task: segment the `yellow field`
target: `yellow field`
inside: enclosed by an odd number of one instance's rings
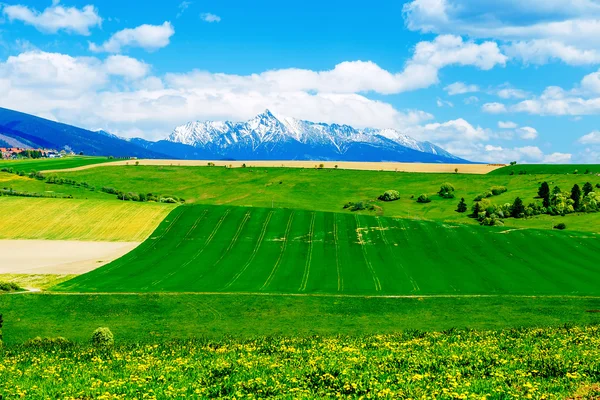
[[[132,242],[145,240],[172,209],[174,205],[151,203],[140,203],[94,200],[28,198],[0,197],[0,239],[39,239],[62,240],[107,241]]]
[[[323,163],[323,168],[331,168],[361,170],[412,172],[435,173],[453,173],[458,168],[458,173],[479,174],[485,174],[489,172],[502,167],[504,165],[468,164],[408,163],[388,162],[348,162],[326,161],[235,161],[185,160],[153,159],[143,159],[139,160],[116,161],[108,163],[89,165],[74,168],[43,172],[63,172],[83,170],[98,167],[133,165],[139,162],[139,165],[162,166],[207,166],[209,162],[217,166],[230,166],[234,168],[239,168],[244,164],[248,167],[278,167],[301,168],[314,168]]]

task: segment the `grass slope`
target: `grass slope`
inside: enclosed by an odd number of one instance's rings
[[[503,167],[489,172],[488,175],[509,175],[510,173],[519,174],[519,172],[524,171],[528,174],[574,174],[576,170],[578,174],[584,174],[586,170],[593,174],[600,174],[600,164],[519,164]]]
[[[175,209],[145,242],[129,254],[101,268],[56,286],[55,290],[67,291],[144,292],[166,291],[195,292],[333,293],[369,295],[389,294],[406,295],[419,294],[448,294],[600,295],[600,241],[598,235],[555,231],[506,229],[357,215],[296,210],[193,205],[186,205]]]
[[[100,167],[82,171],[62,173],[58,175],[81,181],[85,181],[97,187],[110,186],[125,191],[163,193],[176,195],[195,203],[264,207],[280,207],[321,211],[343,212],[342,207],[346,202],[375,199],[386,190],[394,189],[400,192],[401,200],[387,203],[379,202],[384,216],[418,218],[475,224],[478,222],[454,211],[460,198],[464,197],[470,206],[474,198],[494,186],[507,186],[508,192],[490,199],[497,204],[512,202],[518,195],[526,204],[540,200],[535,198],[540,183],[547,180],[552,187],[557,185],[566,192],[577,182],[581,188],[588,180],[594,185],[600,182],[600,177],[589,175],[553,175],[549,174],[527,175],[488,175],[405,173],[370,171],[269,168],[242,168],[230,169],[215,167],[172,167],[130,166],[126,167]],[[583,215],[569,215],[559,219],[567,224],[567,229],[600,232],[600,213]],[[539,217],[523,220],[505,219],[506,226],[523,226],[548,229],[552,227],[552,218]],[[456,189],[456,199],[441,199],[436,193],[443,182],[450,182]],[[416,203],[416,198],[422,193],[428,193],[433,201],[427,204]]]
[[[117,241],[141,241],[147,238],[163,219],[175,207],[166,204],[121,202],[116,200],[105,201],[98,200],[58,199],[8,197],[0,197],[0,211],[2,215],[2,222],[0,226],[0,239],[39,239],[62,240]]]
[[[439,331],[453,328],[496,329],[519,327],[553,327],[574,324],[600,324],[600,313],[587,312],[600,309],[600,298],[513,297],[391,298],[340,297],[234,294],[230,295],[210,294],[149,294],[129,295],[117,294],[105,295],[89,294],[77,295],[42,294],[0,295],[0,307],[4,320],[3,336],[6,345],[14,345],[36,337],[53,337],[62,336],[77,342],[87,342],[93,330],[100,326],[109,326],[120,343],[156,342],[175,339],[218,338],[228,335],[239,338],[277,335],[295,337],[315,335],[359,335],[392,333],[412,329]]]
[[[110,159],[106,157],[69,156],[69,157],[50,159],[31,159],[9,160],[0,160],[0,168],[7,167],[11,167],[17,171],[23,171],[27,173],[31,172],[32,170],[37,171],[74,168],[89,165],[115,161],[114,159]]]

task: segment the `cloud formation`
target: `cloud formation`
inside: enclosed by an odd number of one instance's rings
[[[101,45],[97,45],[93,43],[89,43],[89,49],[94,52],[120,53],[125,48],[142,48],[147,51],[153,51],[167,46],[170,42],[170,38],[174,35],[175,31],[171,23],[167,21],[160,25],[151,25],[145,24],[132,29],[125,29],[118,32],[113,35]]]
[[[210,23],[217,23],[221,21],[221,17],[217,15],[210,13],[204,13],[200,15],[200,18],[204,21]]]
[[[98,10],[92,5],[87,5],[80,9],[73,7],[64,7],[60,5],[58,1],[54,1],[52,5],[41,12],[33,8],[23,5],[5,5],[3,8],[1,3],[2,13],[11,21],[20,21],[26,24],[31,25],[40,31],[46,33],[56,33],[62,30],[71,33],[81,34],[86,36],[90,35],[90,28],[102,25],[102,19],[99,15]]]

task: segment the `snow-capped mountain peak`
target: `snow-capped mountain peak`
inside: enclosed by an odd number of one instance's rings
[[[268,109],[245,122],[197,121],[176,127],[166,140],[170,142],[186,144],[222,157],[242,159],[256,159],[260,158],[275,159],[335,159],[342,160],[350,157],[359,161],[371,161],[381,155],[380,161],[401,161],[407,158],[411,161],[463,161],[431,143],[418,141],[393,129],[356,129],[347,125],[317,123],[276,115]]]

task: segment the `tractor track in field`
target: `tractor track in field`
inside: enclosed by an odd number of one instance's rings
[[[381,221],[381,217],[377,217],[377,221],[380,229],[382,239],[384,243],[386,248],[394,261],[400,268],[404,274],[407,280],[411,282],[414,291],[417,292],[419,288],[412,276],[409,275],[401,261],[400,261],[394,256],[393,249],[390,244],[385,233],[385,230]]]
[[[188,261],[181,265],[177,268],[173,269],[170,273],[166,275],[161,279],[152,283],[151,286],[155,286],[174,275],[182,269],[186,267],[199,257],[206,248],[210,243],[226,218],[230,211],[228,208],[221,217],[213,229],[213,230],[199,251],[196,252],[193,257],[191,257]]]
[[[338,285],[338,292],[343,292],[344,287],[343,282],[343,278],[341,274],[341,266],[339,262],[339,255],[338,257],[339,252],[338,233],[338,229],[336,220],[336,216],[334,213],[333,220],[333,235],[335,247],[335,256]]]
[[[217,266],[230,251],[237,242],[238,239],[243,229],[251,215],[250,211],[248,211],[244,216],[244,217],[226,250],[222,253],[218,260],[213,264],[213,267]]]
[[[244,265],[224,287],[226,289],[233,285],[246,270],[250,265],[253,261],[256,256],[266,234],[267,228],[274,211],[270,211],[267,216],[265,220],[260,234],[254,249],[249,258]]]
[[[294,216],[294,211],[290,215],[282,243],[281,251],[277,260],[269,276],[263,285],[260,290],[266,289],[270,284],[275,275],[282,260],[287,246],[287,243],[292,223]]]
[[[300,286],[299,291],[305,291],[309,276],[310,272],[310,266],[312,259],[313,244],[314,234],[314,230],[316,215],[314,211],[312,215],[310,227],[309,232],[309,236],[308,240],[309,246],[302,282]]]
[[[355,214],[355,218],[357,227],[357,231],[359,239],[359,244],[361,248],[363,255],[364,260],[371,274],[375,287],[375,291],[381,291],[382,287],[379,279],[372,264],[369,259],[366,248],[366,243],[363,239],[362,234],[360,231],[362,229],[368,229],[366,228],[361,228],[359,220],[358,215]]]

